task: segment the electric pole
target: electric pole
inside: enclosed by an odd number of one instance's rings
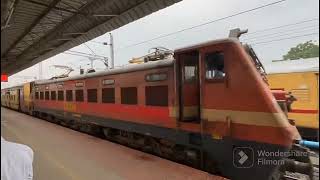
[[[39,62],[39,78],[41,81],[43,73],[42,72],[42,62]]]
[[[111,46],[110,47],[110,57],[111,59],[109,68],[112,69],[114,68],[114,42],[113,37],[111,33],[109,33],[110,37],[110,43],[105,42],[102,44],[107,45]]]

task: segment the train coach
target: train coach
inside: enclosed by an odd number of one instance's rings
[[[21,88],[23,86],[15,86],[8,89],[5,89],[1,91],[1,105],[16,110],[21,110],[20,107],[20,96],[21,98],[20,94]]]
[[[266,70],[268,74],[268,81],[271,89],[283,89],[288,92],[291,92],[293,96],[298,100],[292,104],[292,110],[288,113],[288,117],[295,120],[295,123],[301,135],[305,139],[319,141],[319,74],[319,58],[310,58],[308,59],[289,60],[273,62],[265,65]]]
[[[237,39],[229,38],[199,44],[175,50],[174,57],[135,65],[129,65],[122,68],[59,79],[35,81],[30,85],[32,102],[29,109],[33,114],[75,129],[101,129],[107,138],[137,148],[152,152],[160,156],[178,161],[182,161],[194,167],[230,178],[234,180],[281,179],[292,176],[291,171],[299,171],[300,176],[312,176],[312,167],[307,153],[297,159],[294,155],[283,156],[289,152],[308,152],[294,142],[300,137],[298,131],[289,121],[265,81],[259,59],[255,56],[252,48],[242,45]],[[279,154],[273,156],[263,155],[268,153]]]
[[[5,107],[7,107],[14,110],[21,111],[28,114],[32,114],[33,109],[33,103],[32,96],[31,91],[32,93],[33,82],[28,82],[30,83],[27,83],[8,88],[4,89],[1,90],[1,105]]]

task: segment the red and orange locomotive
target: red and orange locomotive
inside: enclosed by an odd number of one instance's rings
[[[183,161],[198,168],[236,180],[279,179],[292,170],[286,164],[296,160],[287,153],[291,149],[296,152],[302,149],[293,143],[299,135],[295,127],[290,124],[284,112],[279,105],[260,72],[258,62],[251,48],[243,45],[237,39],[229,38],[204,43],[176,50],[173,58],[165,58],[161,60],[126,66],[122,68],[59,79],[36,81],[31,83],[32,103],[28,109],[34,114],[79,130],[101,128],[107,138],[133,147],[149,150],[161,156],[179,161]],[[312,175],[312,169],[311,165],[301,170],[301,174]],[[304,155],[300,163],[308,163],[308,155]],[[23,85],[20,90],[24,90]]]

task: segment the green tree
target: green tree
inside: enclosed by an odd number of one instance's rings
[[[308,42],[298,44],[297,46],[290,49],[287,54],[283,56],[283,59],[286,60],[290,59],[291,60],[303,58],[305,59],[306,58],[319,57],[319,45],[314,44],[311,40],[310,41],[306,41]]]

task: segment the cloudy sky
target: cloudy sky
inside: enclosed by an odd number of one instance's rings
[[[115,66],[127,64],[132,57],[138,57],[147,53],[150,48],[158,46],[162,46],[173,50],[180,47],[215,39],[227,37],[230,29],[236,28],[249,29],[248,33],[240,38],[243,42],[251,43],[263,63],[267,63],[273,60],[280,59],[290,48],[308,40],[315,40],[318,44],[319,34],[319,0],[288,0],[278,4],[254,11],[236,16],[186,31],[138,45],[132,46],[137,43],[141,42],[166,34],[228,16],[272,2],[269,0],[185,0],[167,8],[154,13],[111,32],[114,36],[115,56]],[[89,68],[89,61],[87,58],[62,53],[42,62],[43,71],[43,78],[49,78],[61,72],[61,70],[57,70],[51,65],[65,65],[70,66],[76,70],[69,75],[79,74],[79,67]],[[98,55],[109,57],[109,47],[96,42],[109,42],[109,32],[85,44],[90,47],[90,49],[83,44],[71,50],[92,54],[91,49]],[[26,81],[30,81],[34,77],[38,78],[39,66],[36,65],[9,77],[9,83],[2,83],[3,86],[9,86]],[[105,68],[101,61],[95,61],[93,66],[99,70]],[[282,26],[284,27],[272,29],[271,28]],[[289,26],[283,25],[296,24]]]

